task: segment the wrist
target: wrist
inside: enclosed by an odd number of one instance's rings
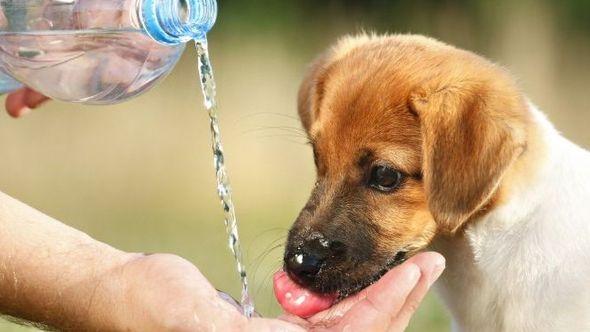
[[[130,263],[139,258],[140,254],[120,252],[107,262],[89,283],[92,287],[87,289],[85,296],[89,298],[87,311],[83,315],[85,321],[83,326],[79,326],[70,330],[109,331],[132,331],[136,330],[133,320],[129,317],[128,302],[127,304],[129,289],[131,285],[126,275],[126,271]]]
[[[95,249],[95,262],[91,264],[80,264],[80,269],[86,269],[86,271],[80,271],[80,275],[85,275],[77,283],[69,287],[70,291],[63,294],[62,312],[53,316],[58,318],[65,317],[62,322],[57,322],[56,327],[64,331],[119,331],[121,325],[117,308],[121,308],[121,300],[118,296],[122,283],[118,276],[127,262],[132,259],[132,255],[106,246]]]

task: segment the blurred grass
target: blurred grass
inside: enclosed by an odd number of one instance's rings
[[[363,1],[260,1],[222,0],[219,24],[210,36],[221,105],[221,122],[240,223],[240,229],[258,310],[269,317],[279,312],[271,293],[270,274],[280,266],[282,251],[281,244],[288,228],[305,202],[314,179],[313,161],[304,140],[297,132],[295,97],[299,82],[307,63],[337,37],[360,29],[424,33],[481,53],[509,67],[520,81],[524,90],[568,137],[586,147],[590,147],[590,102],[586,93],[590,82],[590,28],[580,19],[566,20],[575,15],[588,18],[576,8],[584,8],[582,1],[426,1],[422,2],[377,0]],[[217,287],[237,296],[239,288],[232,261],[227,248],[221,213],[215,193],[207,118],[202,108],[195,68],[194,51],[189,49],[172,75],[162,84],[148,94],[122,105],[98,107],[53,103],[25,119],[14,121],[0,114],[0,189],[101,240],[128,251],[169,252],[181,255],[194,262]],[[436,297],[431,294],[413,320],[408,331],[449,331],[449,319]],[[24,331],[28,329],[8,323],[0,323],[0,331]]]

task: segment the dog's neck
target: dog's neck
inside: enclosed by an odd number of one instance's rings
[[[491,231],[505,232],[513,228],[523,227],[523,223],[529,222],[531,218],[531,213],[535,211],[538,206],[543,204],[547,199],[546,195],[549,190],[556,190],[555,184],[561,181],[554,171],[559,168],[558,163],[571,158],[571,150],[575,145],[563,137],[559,133],[546,117],[533,104],[529,103],[530,121],[527,132],[527,142],[524,151],[509,168],[503,178],[495,196],[494,203],[489,210],[470,222],[465,229],[468,238],[472,241],[472,245],[477,246],[478,238]]]
[[[510,330],[510,326],[518,326],[513,310],[526,312],[526,293],[535,290],[527,288],[539,281],[534,279],[551,273],[563,263],[563,251],[578,244],[568,241],[568,236],[590,236],[590,228],[580,216],[590,217],[590,203],[586,203],[590,193],[582,184],[590,182],[590,154],[562,137],[541,112],[530,104],[532,119],[526,151],[507,173],[499,190],[499,200],[486,214],[470,222],[462,232],[452,237],[440,237],[435,240],[432,247],[447,257],[447,270],[439,283],[439,291],[452,312],[458,330],[477,331],[497,331]],[[561,245],[555,249],[555,242]]]

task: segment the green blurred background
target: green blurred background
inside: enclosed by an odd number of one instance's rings
[[[343,34],[361,31],[423,33],[480,53],[510,68],[530,98],[544,110],[565,135],[586,148],[590,147],[590,0],[541,1],[515,0],[490,1],[300,0],[220,0],[219,22],[210,36],[212,56],[218,80],[222,127],[240,223],[241,234],[257,307],[265,315],[272,316],[279,312],[271,292],[271,273],[281,265],[282,244],[287,230],[306,200],[314,179],[312,156],[299,129],[295,106],[296,91],[306,65],[314,56]],[[0,190],[5,192],[103,241],[128,251],[176,253],[193,261],[218,288],[238,296],[239,285],[228,249],[219,203],[216,197],[207,119],[197,85],[194,50],[190,48],[174,72],[164,83],[140,98],[117,106],[92,107],[54,102],[18,122],[0,114]],[[431,295],[414,318],[408,331],[449,331],[449,318],[435,295]],[[28,329],[2,321],[0,331],[23,331]]]

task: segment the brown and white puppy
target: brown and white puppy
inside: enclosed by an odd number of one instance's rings
[[[476,55],[425,37],[410,35],[378,36],[362,35],[343,39],[313,64],[299,92],[299,113],[312,145],[317,169],[317,182],[310,199],[290,231],[285,256],[285,268],[289,276],[301,285],[318,293],[336,293],[345,296],[364,288],[407,257],[427,247],[441,251],[447,258],[447,270],[439,283],[439,288],[452,313],[458,331],[590,331],[590,289],[587,284],[590,273],[590,184],[590,154],[560,136],[540,112],[523,95],[505,70]]]

